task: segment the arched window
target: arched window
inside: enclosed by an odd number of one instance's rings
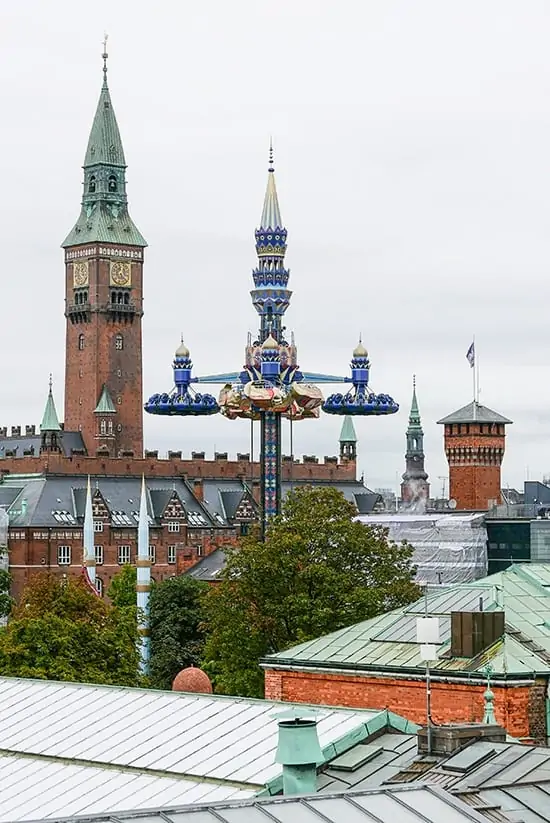
[[[84,348],[84,342],[85,342],[84,338],[84,334],[80,333],[78,337],[78,348],[79,350],[83,350]]]
[[[115,349],[118,350],[123,350],[124,345],[123,342],[123,338],[122,334],[117,334],[115,337]]]
[[[108,422],[108,433],[111,437],[113,434],[113,422],[114,421],[110,420]]]
[[[100,577],[96,577],[95,583],[96,589],[97,591],[99,596],[103,596],[103,581]]]
[[[105,419],[100,420],[100,435],[106,435],[107,429],[107,424]]]
[[[115,175],[110,175],[108,179],[108,191],[111,192],[116,192],[117,190],[117,179]]]
[[[90,176],[89,187],[89,193],[95,193],[96,191],[96,179],[95,175]]]
[[[122,304],[123,302],[123,294],[122,292],[118,292],[117,300],[118,304]]]
[[[125,293],[124,294],[124,304],[128,305],[129,303],[129,293],[127,292]]]
[[[111,303],[114,304],[116,303],[116,298],[117,296],[115,291],[111,292]]]

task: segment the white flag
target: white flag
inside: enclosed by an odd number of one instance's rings
[[[475,344],[473,341],[466,354],[466,357],[471,367],[473,368],[475,364]]]

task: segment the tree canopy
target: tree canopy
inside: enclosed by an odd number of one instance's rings
[[[210,588],[205,598],[207,641],[204,654],[204,667],[213,679],[217,691],[248,696],[261,696],[263,692],[263,673],[258,664],[259,658],[409,603],[420,595],[413,581],[412,546],[389,541],[387,529],[377,526],[366,526],[356,520],[356,509],[336,488],[300,487],[287,496],[281,514],[270,523],[264,543],[256,537],[244,538],[240,546],[226,549],[227,562],[218,584]]]
[[[128,564],[121,566],[120,571],[115,574],[107,591],[107,595],[110,599],[113,605],[119,608],[133,608],[137,610],[137,597],[136,593],[137,571],[135,566]]]
[[[173,679],[181,669],[192,665],[199,666],[204,643],[204,636],[202,630],[202,613],[201,598],[208,585],[187,576],[177,576],[155,584],[152,589],[150,603],[151,650],[149,682],[152,687],[170,690]]]
[[[6,628],[0,631],[0,674],[14,676],[68,681],[126,685],[136,685],[138,681],[138,654],[136,646],[137,634],[135,617],[126,611],[110,605],[97,596],[83,578],[60,578],[49,573],[41,573],[32,577],[25,588]]]

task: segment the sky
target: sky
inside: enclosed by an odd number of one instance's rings
[[[544,0],[312,0],[175,2],[24,0],[3,9],[0,39],[2,303],[0,424],[40,423],[51,371],[58,410],[63,408],[64,346],[64,273],[61,243],[78,218],[84,153],[100,89],[103,32],[109,32],[109,85],[125,148],[131,217],[146,238],[144,341],[144,396],[172,389],[172,356],[182,333],[199,375],[240,369],[247,332],[259,324],[249,296],[255,262],[254,231],[259,222],[266,181],[269,138],[273,136],[279,202],[288,234],[287,261],[293,295],[285,324],[295,332],[300,366],[307,371],[349,374],[349,359],[360,333],[371,357],[371,387],[393,396],[402,407],[394,417],[356,419],[360,469],[370,487],[396,487],[404,468],[405,433],[414,372],[425,435],[426,466],[434,493],[440,493],[448,473],[439,418],[472,401],[472,375],[465,354],[475,334],[480,374],[480,402],[512,419],[501,481],[512,487],[550,472],[549,426],[550,184],[550,4]],[[160,420],[145,415],[146,448],[237,452],[249,450],[249,423],[221,418]],[[335,455],[341,419],[325,415],[294,427],[295,454]]]

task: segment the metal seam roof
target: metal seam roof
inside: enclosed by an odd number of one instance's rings
[[[479,597],[483,597],[484,609],[504,609],[508,628],[503,640],[473,659],[454,658],[439,658],[433,667],[433,675],[458,676],[462,673],[481,673],[490,659],[494,676],[524,676],[547,671],[550,652],[550,629],[545,623],[550,607],[550,577],[545,565],[530,564],[528,568],[514,565],[505,571],[471,583],[446,586],[429,593],[428,612],[444,621],[453,610],[479,610]],[[275,665],[286,668],[300,667],[325,669],[332,668],[380,671],[424,671],[417,643],[410,640],[411,632],[415,632],[416,617],[424,613],[424,597],[410,606],[390,612],[264,658],[261,662],[263,669]],[[393,629],[396,637],[391,640],[376,640],[380,635],[384,636]],[[448,649],[448,643],[440,646],[440,653]]]

